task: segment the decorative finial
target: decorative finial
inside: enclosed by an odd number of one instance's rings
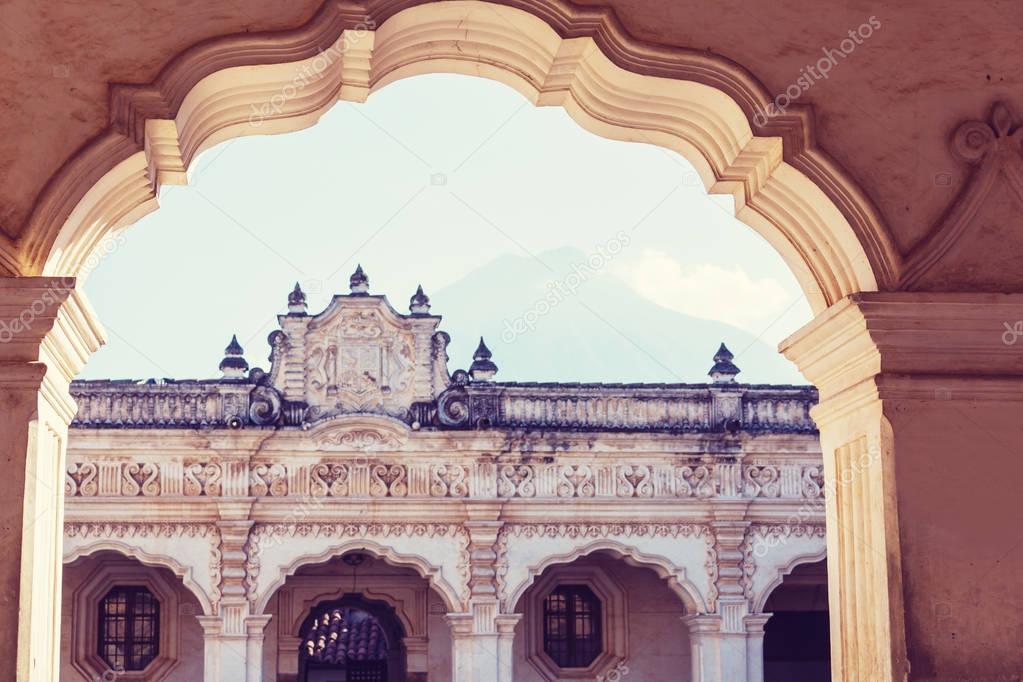
[[[243,356],[244,352],[237,339],[236,335],[233,335],[230,343],[225,349],[225,356],[219,366],[224,379],[244,379],[249,367],[247,362]]]
[[[492,354],[481,336],[479,344],[473,356],[473,362],[469,369],[469,373],[474,381],[491,381],[499,369],[496,364],[491,360]]]
[[[288,294],[288,310],[289,314],[307,314],[306,294],[301,289],[299,283],[296,281],[293,291]]]
[[[428,315],[431,307],[429,297],[425,294],[420,283],[415,293],[410,300],[410,310],[413,315]]]
[[[369,287],[369,281],[360,264],[359,264],[354,272],[350,277],[350,289],[352,294],[357,295],[364,295],[368,293]]]
[[[734,356],[729,350],[724,343],[721,343],[719,348],[713,359],[715,363],[708,374],[714,383],[734,383],[736,375],[741,371],[732,361]]]

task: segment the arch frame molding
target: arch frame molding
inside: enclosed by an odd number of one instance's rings
[[[248,597],[255,613],[263,614],[270,599],[301,566],[318,564],[350,552],[363,552],[391,565],[411,568],[440,595],[449,611],[459,611],[464,604],[467,579],[461,559],[468,538],[453,525],[438,525],[418,534],[416,530],[402,525],[388,526],[378,539],[371,539],[359,528],[336,527],[332,524],[307,524],[316,529],[315,534],[295,538],[295,525],[256,525],[250,540],[248,555]]]
[[[183,563],[168,554],[143,548],[142,544],[154,544],[145,541],[134,543],[110,537],[77,537],[65,535],[65,545],[63,557],[63,564],[71,563],[81,558],[105,551],[115,552],[123,557],[136,560],[144,566],[166,568],[181,580],[183,586],[196,598],[202,609],[202,615],[214,615],[219,607],[219,577],[215,575],[199,576],[187,563]],[[204,546],[197,549],[202,552],[219,553],[219,538],[211,538],[216,544],[211,548],[206,538],[200,538]]]
[[[14,244],[0,244],[6,256],[0,264],[13,274],[87,274],[106,240],[156,207],[161,186],[187,183],[189,168],[199,153],[222,141],[244,135],[284,133],[311,126],[338,100],[359,102],[393,81],[423,73],[446,72],[480,76],[506,83],[539,106],[561,106],[583,127],[603,137],[656,144],[680,153],[693,164],[708,191],[734,196],[737,217],[765,237],[789,265],[817,314],[850,293],[893,288],[902,260],[870,200],[836,164],[812,144],[812,122],[807,106],[759,124],[749,122],[770,100],[768,92],[747,71],[726,59],[694,51],[647,45],[630,37],[609,10],[578,8],[560,0],[534,0],[505,4],[456,0],[451,2],[401,5],[326,3],[306,25],[296,30],[255,36],[234,36],[201,43],[175,58],[151,85],[113,87],[111,127],[73,157],[51,181]]]
[[[570,535],[558,527],[542,527],[512,524],[511,532],[503,531],[499,542],[504,560],[498,572],[505,613],[515,611],[528,590],[540,581],[544,572],[553,567],[568,565],[583,557],[599,552],[606,552],[631,566],[652,569],[677,596],[688,613],[705,614],[713,611],[713,584],[698,585],[690,575],[699,578],[708,552],[712,545],[708,544],[710,536],[702,527],[692,527],[690,534],[632,534],[601,538],[596,535],[597,528],[589,529],[595,534]],[[670,545],[676,545],[676,560],[668,558]],[[552,552],[552,546],[568,547],[561,553]],[[514,571],[508,569],[513,564],[519,568]]]

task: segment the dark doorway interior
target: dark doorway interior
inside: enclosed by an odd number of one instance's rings
[[[763,611],[773,614],[766,624],[764,650],[765,682],[828,682],[830,678],[830,650],[826,560],[797,566],[772,593]]]
[[[404,633],[392,609],[385,604],[364,599],[359,594],[348,594],[340,599],[318,605],[303,622],[301,631],[299,682],[405,682],[405,658],[402,640]]]

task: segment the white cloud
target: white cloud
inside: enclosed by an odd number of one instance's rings
[[[708,263],[684,267],[665,252],[653,249],[645,249],[638,257],[615,264],[615,273],[629,284],[638,294],[659,305],[690,316],[724,322],[759,335],[786,313],[799,293],[788,291],[778,280],[768,277],[753,279],[738,267],[725,267]]]

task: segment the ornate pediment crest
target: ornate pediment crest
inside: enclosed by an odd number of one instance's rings
[[[416,363],[414,334],[389,317],[381,308],[360,307],[353,310],[345,308],[319,324],[311,323],[306,338],[306,359],[305,372],[307,396],[313,418],[332,414],[377,413],[402,416],[411,402]]]
[[[384,296],[368,293],[368,278],[360,266],[351,277],[351,294],[334,296],[322,312],[310,316],[304,293],[297,283],[288,297],[288,313],[277,316],[280,326],[268,339],[272,348],[269,373],[257,368],[249,371],[248,381],[258,384],[252,395],[251,422],[261,426],[312,424],[347,415],[379,415],[411,423],[417,420],[416,406],[432,403],[448,386],[446,346],[447,335],[437,330],[441,317],[429,314],[429,300],[420,287],[410,301],[410,314],[399,314]],[[239,363],[230,345],[223,365],[233,371]]]
[[[320,449],[346,451],[363,451],[398,450],[408,441],[409,429],[404,423],[392,418],[380,416],[360,415],[335,417],[313,425],[310,429],[310,436]]]

